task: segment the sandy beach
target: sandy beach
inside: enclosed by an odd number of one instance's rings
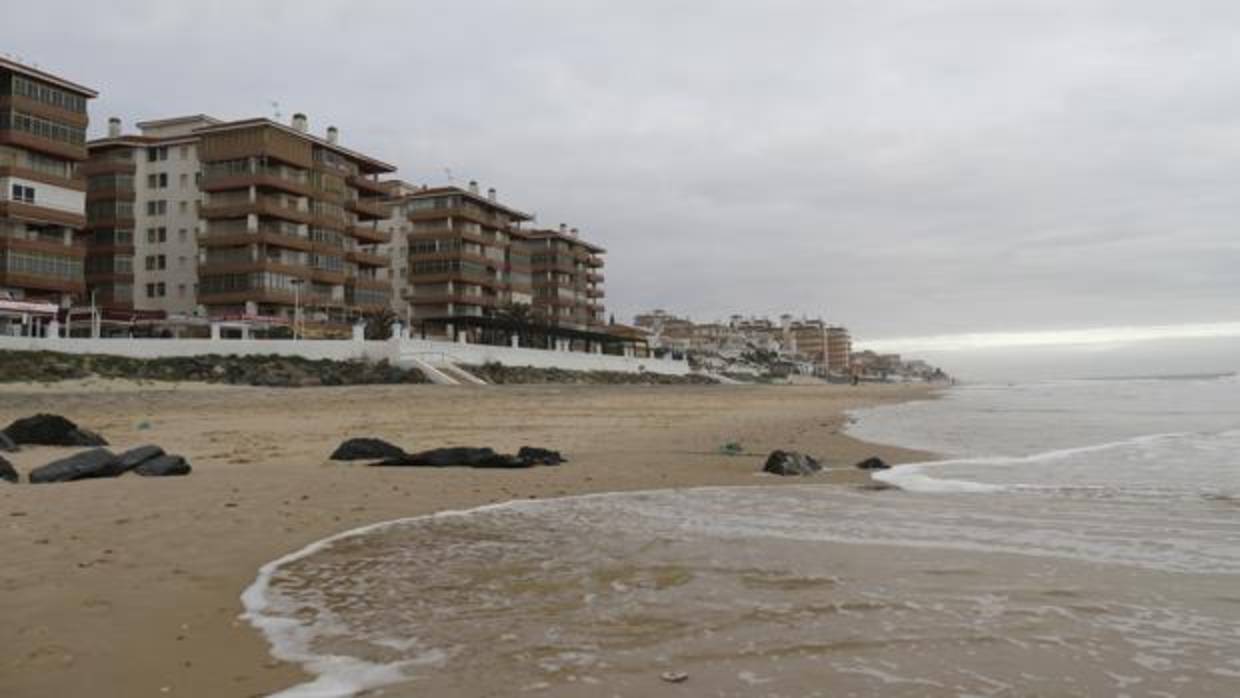
[[[896,463],[925,458],[926,454],[863,443],[842,434],[847,409],[930,396],[923,386],[580,386],[490,387],[391,386],[286,390],[192,385],[91,381],[50,385],[0,386],[0,423],[37,412],[58,412],[104,435],[116,449],[153,442],[187,457],[196,469],[190,477],[162,479],[124,478],[44,486],[0,484],[0,522],[4,531],[0,586],[0,644],[0,695],[19,697],[186,695],[201,696],[260,696],[303,680],[300,669],[271,660],[262,636],[240,619],[239,595],[262,564],[331,534],[378,521],[524,498],[545,498],[584,493],[707,485],[805,484],[805,480],[758,475],[765,454],[774,448],[795,449],[823,458],[833,469],[813,481],[857,485],[869,479],[850,465],[872,454]],[[412,450],[451,445],[486,445],[509,451],[528,444],[559,449],[571,460],[564,466],[515,471],[369,467],[331,462],[326,457],[341,439],[377,435]],[[22,473],[66,453],[65,449],[30,447],[9,457]],[[718,447],[729,441],[743,444],[745,455],[721,455]]]

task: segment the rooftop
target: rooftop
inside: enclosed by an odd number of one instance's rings
[[[91,98],[97,97],[98,93],[93,89],[77,84],[30,66],[0,57],[0,70],[6,70],[24,75],[40,81],[48,83],[69,91]]]
[[[397,168],[392,165],[336,144],[325,139],[264,117],[260,117],[227,122],[223,122],[194,130],[200,134],[206,134],[264,126],[277,129],[294,136],[311,141],[316,145],[336,152],[361,164],[367,168],[369,173],[386,173],[395,172]]]

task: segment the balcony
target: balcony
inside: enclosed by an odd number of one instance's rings
[[[384,220],[390,217],[391,210],[388,206],[363,199],[356,199],[346,202],[345,207],[358,215],[359,219],[372,220]]]
[[[251,186],[281,190],[302,196],[311,196],[312,192],[303,175],[274,168],[261,168],[255,172],[220,172],[202,177],[201,190],[212,192],[247,188]]]
[[[66,226],[71,228],[80,229],[86,227],[86,218],[83,210],[64,207],[52,206],[45,203],[29,203],[8,198],[8,192],[0,191],[0,219],[7,218],[38,223],[47,223]]]
[[[229,218],[242,218],[251,213],[301,223],[310,223],[314,220],[311,213],[276,197],[260,196],[254,201],[229,198],[219,201],[214,201],[204,204],[201,209],[201,216],[208,219]]]
[[[586,273],[585,275],[586,281],[597,284],[604,282],[605,278],[603,274],[591,271]]]
[[[84,177],[103,174],[136,174],[136,163],[130,159],[125,160],[110,158],[93,158],[80,164],[78,168],[80,175]]]
[[[84,144],[74,144],[56,140],[13,129],[0,129],[0,145],[9,145],[32,150],[70,160],[83,161],[87,159],[88,152]]]
[[[0,164],[0,178],[7,177],[15,177],[44,183],[63,188],[82,192],[86,192],[86,181],[84,177],[78,176],[66,176],[20,166],[10,161],[5,164]]]
[[[390,259],[388,255],[360,250],[348,250],[345,256],[347,260],[361,265],[373,267],[387,267],[390,263]]]
[[[316,243],[307,238],[275,229],[261,227],[256,231],[228,227],[223,229],[211,229],[199,236],[200,245],[204,247],[223,247],[242,246],[260,243],[278,247],[303,251],[312,251],[316,249]]]
[[[389,233],[378,229],[379,228],[357,225],[348,226],[348,233],[363,243],[377,243],[384,244],[390,242],[391,237]]]
[[[347,179],[348,184],[358,189],[377,196],[386,196],[389,192],[380,182],[361,175],[350,175]]]

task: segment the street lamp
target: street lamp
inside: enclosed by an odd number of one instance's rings
[[[304,279],[296,278],[291,280],[294,290],[295,306],[293,324],[293,338],[295,342],[299,337],[299,326],[301,313],[300,304],[300,288],[304,282]]]

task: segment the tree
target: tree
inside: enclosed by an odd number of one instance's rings
[[[399,320],[396,314],[390,309],[385,308],[384,310],[363,315],[365,324],[364,337],[368,340],[385,340],[391,337],[394,324]]]

